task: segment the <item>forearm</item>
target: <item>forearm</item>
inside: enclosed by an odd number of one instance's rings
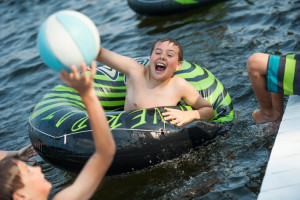
[[[96,60],[101,63],[114,69],[122,73],[127,75],[136,69],[137,65],[138,67],[140,66],[138,62],[131,58],[126,56],[124,56],[108,50],[102,47],[101,48],[98,55]]]
[[[96,60],[101,63],[123,73],[124,73],[122,68],[120,66],[120,60],[124,59],[124,56],[122,56],[118,54],[108,50],[102,47],[101,48],[98,55]],[[124,62],[123,65],[125,64]]]
[[[101,155],[108,155],[110,156],[114,154],[115,150],[115,145],[108,125],[107,120],[102,107],[97,96],[96,97],[96,92],[93,85],[94,81],[93,77],[95,76],[96,72],[96,62],[91,62],[91,70],[90,74],[85,73],[87,67],[85,63],[82,64],[81,67],[82,74],[80,75],[77,69],[73,64],[71,67],[72,73],[69,74],[65,69],[60,75],[61,80],[68,84],[68,85],[76,90],[79,94],[85,106],[90,119],[90,124],[93,131],[93,136],[95,144],[96,152],[94,153],[101,153]]]
[[[89,116],[90,124],[93,131],[93,135],[95,143],[96,152],[97,152],[104,156],[113,157],[113,156],[115,152],[115,144],[114,140],[110,131],[110,128],[107,122],[107,120],[102,107],[100,104],[99,100],[96,95],[94,90],[92,90],[82,97],[82,99],[86,107],[87,112]]]
[[[0,160],[1,160],[7,157],[13,157],[17,156],[18,152],[19,151],[0,151]]]
[[[91,67],[91,71],[89,75],[87,75],[85,62],[81,66],[82,75],[81,76],[75,66],[71,66],[72,73],[68,74],[66,70],[61,73],[61,79],[70,86],[77,90],[86,108],[88,114],[93,136],[95,147],[95,152],[89,159],[73,184],[60,192],[54,196],[54,199],[89,199],[92,195],[112,163],[116,149],[115,145],[105,114],[94,89],[93,85],[94,81],[93,78],[96,73],[96,63],[92,61]]]
[[[197,110],[194,110],[195,114],[194,113],[195,119],[199,119],[208,120],[213,118],[214,116],[214,111],[212,107],[203,107]]]
[[[99,63],[100,62],[105,65],[110,66],[112,61],[111,62],[111,58],[116,56],[119,54],[117,54],[102,47],[101,47],[97,57],[96,59]]]

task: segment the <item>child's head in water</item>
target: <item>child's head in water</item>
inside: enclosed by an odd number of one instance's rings
[[[183,56],[183,52],[181,46],[175,39],[169,38],[165,38],[163,39],[159,39],[154,42],[152,46],[149,65],[150,65],[150,70],[151,74],[154,79],[163,81],[173,76],[174,71],[179,71],[182,65]]]
[[[25,197],[29,197],[31,199],[47,199],[49,194],[52,187],[51,183],[50,183],[44,178],[44,174],[41,172],[41,168],[38,166],[33,167],[28,165],[24,162],[13,158],[6,158],[0,162],[1,163],[0,168],[0,189],[1,199],[5,200],[8,199],[21,199]]]

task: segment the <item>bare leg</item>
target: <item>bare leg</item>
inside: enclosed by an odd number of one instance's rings
[[[261,53],[254,53],[248,60],[247,65],[247,69],[250,80],[252,87],[260,105],[260,110],[254,111],[253,116],[254,121],[258,124],[269,122],[277,121],[281,119],[280,113],[284,113],[279,111],[283,109],[280,103],[284,101],[277,100],[280,98],[280,95],[273,93],[268,92],[267,89],[266,79],[267,71],[267,66],[269,55]]]
[[[273,108],[279,113],[280,119],[279,117],[278,121],[281,121],[284,111],[283,107],[284,101],[283,103],[284,99],[283,96],[284,96],[283,94],[273,93],[271,93],[272,98],[272,102]]]

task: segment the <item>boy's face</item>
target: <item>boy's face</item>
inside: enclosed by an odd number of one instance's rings
[[[49,194],[52,187],[51,183],[48,182],[45,178],[39,166],[32,167],[23,162],[18,160],[17,163],[22,182],[24,185],[24,187],[19,189],[12,194],[17,197],[18,196],[32,197],[34,199],[43,199],[40,197],[48,197]]]
[[[178,61],[179,50],[178,46],[174,45],[175,44],[168,41],[164,41],[166,42],[157,42],[150,57],[150,71],[153,78],[160,80],[165,80],[171,77],[175,71],[180,69],[182,65],[182,61]]]

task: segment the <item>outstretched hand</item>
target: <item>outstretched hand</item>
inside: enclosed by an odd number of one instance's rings
[[[83,95],[91,90],[93,90],[93,84],[94,80],[93,78],[96,73],[96,63],[95,61],[91,63],[91,69],[90,74],[87,74],[87,71],[89,71],[89,67],[84,63],[81,64],[81,75],[80,73],[75,65],[73,65],[70,67],[71,71],[71,73],[69,73],[65,70],[62,71],[60,75],[61,80],[71,87],[78,91],[79,95]]]
[[[171,120],[170,123],[177,126],[181,127],[194,120],[195,118],[192,112],[190,111],[183,111],[176,109],[169,108],[165,108],[166,112],[163,112],[162,115],[164,116],[164,120],[169,121],[167,120]]]
[[[37,153],[34,149],[32,145],[31,144],[17,151],[17,153],[16,157],[21,160],[25,162],[36,162],[36,160],[31,158],[36,155],[37,155]]]

